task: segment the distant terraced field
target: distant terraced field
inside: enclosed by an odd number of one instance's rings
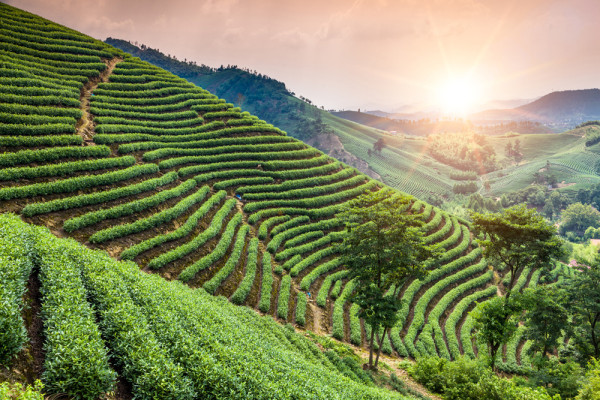
[[[142,270],[198,288],[297,325],[363,347],[369,334],[350,299],[355,286],[340,261],[334,245],[343,239],[343,223],[335,215],[361,193],[382,189],[386,186],[329,157],[204,90],[184,80],[89,37],[2,4],[0,34],[0,211],[17,213],[29,223],[46,226],[57,236],[73,238],[89,247],[105,250],[114,258],[134,261]],[[471,339],[472,323],[467,314],[477,303],[498,293],[503,274],[485,263],[466,222],[414,198],[410,212],[423,215],[426,241],[444,247],[443,264],[422,280],[411,281],[400,292],[404,302],[401,321],[384,342],[383,352],[414,357],[431,354],[453,359],[462,354],[474,356],[477,350]],[[526,364],[525,341],[520,335],[503,353],[504,368],[514,372]],[[540,273],[526,270],[519,279],[520,288],[536,285]],[[416,171],[413,178],[415,187],[437,185],[448,191],[443,181],[421,182]]]

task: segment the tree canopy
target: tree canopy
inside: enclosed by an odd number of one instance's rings
[[[339,245],[342,261],[349,271],[349,278],[358,282],[353,301],[360,306],[359,316],[372,327],[370,342],[370,352],[369,367],[376,367],[379,357],[379,352],[373,365],[374,336],[378,336],[379,350],[387,332],[397,321],[397,314],[401,304],[398,295],[401,285],[408,280],[423,277],[426,273],[426,267],[437,254],[434,246],[424,245],[421,228],[423,221],[419,215],[412,214],[407,211],[411,202],[411,197],[400,195],[387,190],[380,190],[375,192],[368,192],[349,203],[348,207],[338,216],[345,221],[347,234],[343,242]]]

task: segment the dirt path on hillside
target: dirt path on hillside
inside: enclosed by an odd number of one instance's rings
[[[85,83],[80,92],[80,108],[83,114],[76,125],[76,130],[78,135],[82,136],[85,145],[94,145],[93,139],[94,133],[94,127],[93,118],[90,113],[90,100],[92,93],[100,83],[107,82],[117,63],[121,62],[123,58],[117,57],[105,61],[107,68],[97,77],[92,78]]]

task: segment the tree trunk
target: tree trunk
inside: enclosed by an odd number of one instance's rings
[[[375,333],[375,329],[372,325],[371,327],[372,329],[369,347],[369,369],[371,369],[373,365],[373,346]]]
[[[377,367],[380,356],[382,349],[382,345],[384,340],[387,333],[388,328],[384,328],[383,333],[381,337],[381,339],[379,339],[379,334],[378,337],[378,349],[374,366],[374,369],[378,368]]]

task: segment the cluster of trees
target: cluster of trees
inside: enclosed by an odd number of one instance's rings
[[[474,134],[467,135],[463,134],[436,134],[428,136],[428,151],[430,155],[438,161],[464,171],[473,171],[482,174],[496,170],[498,168],[495,151],[489,143],[484,135]]]
[[[521,161],[523,156],[521,152],[520,144],[520,140],[516,139],[513,145],[513,142],[509,141],[506,145],[505,149],[506,157],[514,159],[517,163]]]
[[[522,204],[494,213],[472,213],[473,227],[485,258],[509,279],[502,287],[503,295],[481,303],[471,313],[480,350],[479,358],[486,361],[491,371],[495,370],[500,351],[523,323],[526,338],[534,344],[529,348],[534,361],[528,380],[505,382],[486,370],[479,362],[462,360],[452,363],[438,359],[419,360],[411,372],[437,392],[455,393],[448,398],[478,398],[473,393],[487,396],[490,390],[503,398],[549,399],[557,394],[566,398],[575,398],[582,386],[581,382],[587,382],[578,399],[590,399],[598,397],[583,397],[585,393],[599,394],[597,386],[600,374],[592,368],[586,381],[584,375],[586,363],[600,357],[600,265],[600,257],[590,261],[572,276],[552,285],[542,285],[522,292],[515,289],[516,279],[527,269],[549,271],[564,252],[556,227],[550,224],[535,210]],[[360,316],[371,327],[369,368],[376,369],[384,337],[397,321],[400,307],[399,289],[409,279],[424,277],[439,256],[438,248],[425,245],[419,233],[422,222],[418,216],[406,213],[410,199],[381,190],[358,197],[338,216],[345,221],[347,230],[345,238],[339,246],[343,262],[349,271],[348,277],[357,283],[353,301],[360,306]],[[465,375],[454,381],[453,366],[464,369]]]

